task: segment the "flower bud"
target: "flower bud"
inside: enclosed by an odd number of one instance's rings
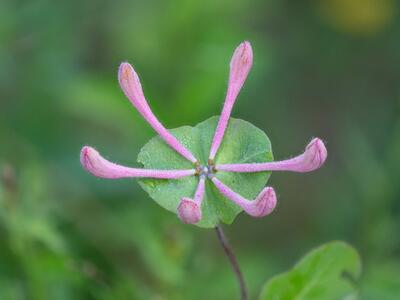
[[[193,224],[197,223],[201,220],[202,216],[202,214],[200,206],[194,201],[188,198],[182,198],[182,199],[177,209],[179,218],[181,219],[183,223]]]

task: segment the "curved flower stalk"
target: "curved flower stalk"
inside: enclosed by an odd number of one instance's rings
[[[183,177],[190,176],[198,176],[198,184],[192,199],[184,196],[176,208],[178,216],[184,223],[194,224],[199,222],[202,218],[202,201],[204,196],[206,180],[210,181],[222,195],[240,207],[249,215],[255,217],[262,217],[271,213],[275,208],[277,201],[275,192],[272,187],[264,187],[254,200],[244,198],[217,178],[217,172],[236,172],[247,173],[269,171],[276,171],[309,172],[320,168],[324,163],[327,157],[327,151],[321,139],[315,138],[308,144],[304,152],[299,156],[286,160],[266,163],[224,164],[213,164],[228,125],[232,108],[252,66],[253,58],[252,48],[249,42],[243,42],[236,49],[231,60],[228,88],[222,112],[217,125],[211,145],[207,166],[202,166],[197,158],[173,135],[162,125],[152,112],[144,96],[138,75],[129,63],[122,63],[119,69],[119,83],[124,93],[136,109],[170,147],[193,164],[193,168],[184,170],[166,170],[131,168],[115,164],[103,158],[95,149],[88,146],[83,147],[81,151],[81,163],[84,169],[97,177],[114,179],[132,177],[177,180]]]

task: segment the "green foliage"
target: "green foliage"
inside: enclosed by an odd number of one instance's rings
[[[215,160],[215,164],[232,163],[259,162],[265,162],[273,160],[270,142],[265,133],[248,122],[237,119],[231,119],[225,134],[224,139]],[[175,212],[182,197],[193,197],[199,179],[195,175],[177,180],[160,180],[148,179],[140,180],[141,185],[158,204],[170,211]],[[208,156],[211,143],[219,117],[213,117],[193,127],[185,126],[170,131],[200,160],[201,165],[207,165]],[[207,180],[205,196],[202,205],[203,218],[197,225],[201,227],[214,227],[221,221],[228,224],[232,223],[237,214],[241,211],[239,207],[223,197],[211,183]],[[143,164],[145,168],[178,169],[188,169],[193,168],[192,164],[183,158],[173,150],[159,137],[155,137],[144,146],[138,156],[138,161]],[[237,173],[217,172],[216,176],[222,181],[227,184],[235,191],[249,199],[253,199],[265,185],[271,172],[247,173]]]
[[[382,261],[373,263],[365,266],[363,273],[363,283],[361,293],[361,299],[366,300],[373,300],[377,299],[382,300],[388,300],[397,299],[400,294],[400,264],[395,260]]]
[[[294,299],[299,300],[320,300],[353,299],[356,295],[355,282],[360,275],[361,269],[361,262],[358,254],[355,249],[343,242],[331,242],[311,251],[296,264],[292,270],[272,278],[265,285],[261,294],[260,300],[290,300]]]
[[[8,272],[9,276],[3,279],[0,271],[0,299],[17,299],[17,294],[24,299],[37,299],[73,297],[74,287],[79,287],[83,279],[81,274],[75,272],[70,266],[72,258],[64,238],[58,229],[53,204],[47,202],[49,189],[46,185],[46,175],[40,167],[35,164],[27,164],[17,179],[11,167],[5,167],[2,175],[5,183],[2,194],[0,190],[0,231],[2,232],[0,263],[3,272]]]

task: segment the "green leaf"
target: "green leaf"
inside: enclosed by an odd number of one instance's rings
[[[356,295],[355,282],[359,277],[361,269],[361,264],[359,256],[356,250],[344,242],[334,241],[321,246],[313,250],[297,263],[292,270],[274,277],[266,283],[261,294],[260,300],[270,300],[274,299],[278,300],[311,300],[315,299],[322,300],[356,299]]]
[[[261,162],[272,161],[273,157],[269,140],[264,132],[246,121],[231,118],[222,143],[215,160],[215,164],[230,163]],[[175,213],[181,197],[193,197],[198,181],[197,175],[181,179],[175,180],[143,179],[139,181],[141,185],[156,202],[166,209]],[[207,228],[214,227],[221,221],[230,225],[241,210],[238,206],[222,196],[208,179],[206,185],[206,191],[202,205],[202,220],[196,225]],[[219,117],[213,117],[193,127],[186,126],[170,130],[199,160],[202,165],[206,165],[211,143]],[[183,158],[173,150],[159,137],[155,137],[144,146],[138,156],[138,162],[142,163],[145,168],[162,169],[183,169],[194,168],[191,163]],[[249,199],[254,199],[267,182],[271,172],[249,173],[237,173],[217,172],[216,176],[235,191]]]

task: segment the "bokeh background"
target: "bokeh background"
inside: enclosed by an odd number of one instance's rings
[[[272,215],[263,219],[254,219],[242,214],[226,229],[248,282],[253,300],[259,294],[262,284],[273,275],[287,270],[307,251],[324,242],[340,239],[349,242],[359,250],[363,261],[363,275],[359,283],[361,299],[400,299],[400,35],[399,2],[394,0],[239,0],[92,1],[1,0],[0,8],[0,300],[34,299],[155,299],[237,299],[238,289],[234,276],[213,231],[181,224],[177,217],[156,205],[134,180],[102,180],[85,173],[79,163],[79,149],[86,144],[92,145],[114,161],[134,167],[140,147],[155,134],[124,97],[117,84],[117,69],[120,61],[130,61],[139,72],[148,99],[155,112],[168,128],[196,124],[220,112],[226,88],[229,61],[234,48],[244,39],[252,42],[255,61],[253,69],[234,109],[233,116],[250,121],[270,136],[276,160],[300,153],[311,137],[318,136],[326,141],[329,152],[327,163],[320,171],[310,174],[274,173],[269,182],[278,191],[279,205]]]

